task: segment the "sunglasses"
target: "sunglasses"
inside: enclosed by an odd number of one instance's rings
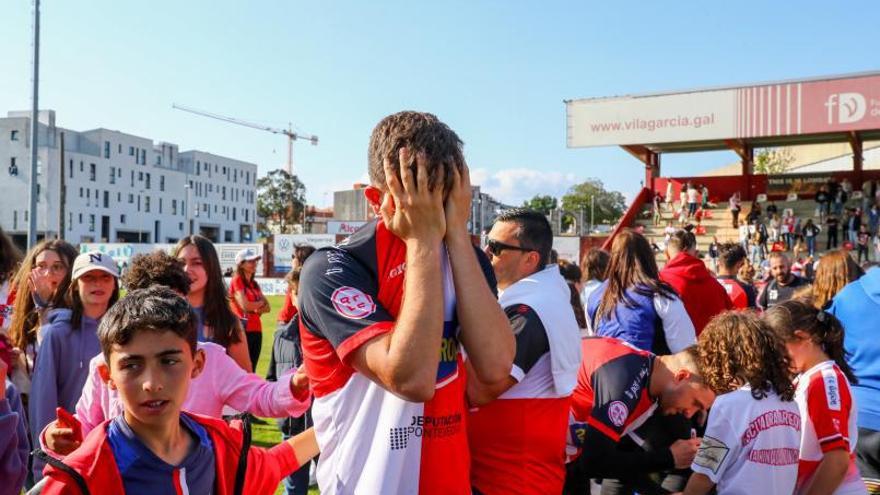
[[[534,251],[534,249],[522,247],[523,246],[515,246],[503,243],[492,239],[487,239],[487,251],[494,256],[499,256],[504,250],[509,249],[518,251],[527,252]]]

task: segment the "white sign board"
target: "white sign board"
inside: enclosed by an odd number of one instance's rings
[[[273,278],[255,277],[255,280],[259,286],[264,295],[283,295],[287,293],[288,284],[283,278]],[[231,277],[225,277],[224,280],[227,287],[229,287],[231,283]]]
[[[553,240],[553,249],[555,249],[558,255],[559,260],[566,260],[579,265],[580,261],[580,237],[572,237],[556,236]]]
[[[880,74],[864,74],[734,87],[649,95],[572,100],[566,103],[568,147],[716,141],[712,146],[722,146],[725,139],[786,136],[876,129],[880,122]]]
[[[360,221],[339,221],[333,220],[327,222],[327,230],[328,234],[350,235],[368,222]]]
[[[285,272],[290,270],[291,266],[291,259],[293,255],[295,247],[299,245],[311,245],[316,248],[320,248],[335,245],[335,235],[329,234],[279,234],[274,236],[274,268],[275,272]]]
[[[686,135],[688,141],[706,140],[730,137],[736,135],[736,90],[722,90],[709,92],[674,94],[657,96],[580,100],[569,102],[567,106],[568,134],[568,147],[577,147],[673,142],[685,140],[681,136]]]
[[[221,268],[224,273],[230,268],[235,269],[235,255],[241,250],[247,248],[253,248],[261,257],[257,263],[256,273],[263,273],[263,244],[253,243],[251,244],[216,244],[214,245],[217,252]]]

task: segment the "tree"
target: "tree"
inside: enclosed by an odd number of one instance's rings
[[[294,225],[302,221],[305,205],[305,186],[298,177],[280,169],[271,172],[257,181],[257,213],[263,220],[258,227],[261,232],[271,231],[275,233],[290,233]]]
[[[584,211],[584,221],[589,222],[592,213],[595,224],[616,222],[623,214],[626,208],[625,197],[619,192],[606,190],[601,180],[597,179],[589,179],[583,183],[572,186],[562,198],[562,209],[575,215],[580,211]],[[591,212],[591,198],[593,198],[593,204],[595,211]]]
[[[765,148],[758,151],[754,157],[754,173],[758,174],[775,175],[784,173],[789,167],[794,162],[795,158],[790,148],[769,149]]]
[[[538,211],[548,216],[552,210],[555,210],[558,206],[558,202],[557,198],[547,195],[536,195],[531,199],[524,202],[522,207]]]

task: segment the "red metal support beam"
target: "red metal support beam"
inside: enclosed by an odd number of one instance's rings
[[[744,184],[746,190],[743,199],[750,200],[754,200],[755,195],[752,190],[752,177],[754,174],[754,149],[752,145],[744,140],[725,140],[726,145],[739,156],[741,160],[742,172]]]
[[[660,177],[660,154],[642,145],[626,145],[621,147],[626,151],[639,160],[645,165],[645,176],[644,187],[648,188],[651,192],[654,192],[653,179]]]
[[[855,182],[854,186],[862,190],[863,176],[863,142],[860,134],[854,131],[850,131],[847,136],[853,153],[853,166]]]

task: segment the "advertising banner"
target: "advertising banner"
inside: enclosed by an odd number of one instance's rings
[[[216,244],[214,245],[217,252],[222,271],[225,273],[235,269],[235,255],[241,250],[247,248],[253,248],[261,257],[257,263],[256,274],[263,273],[263,244],[251,243],[249,244]]]
[[[767,194],[775,196],[787,196],[790,194],[796,194],[798,198],[805,199],[814,195],[818,192],[819,187],[827,183],[829,178],[829,174],[800,174],[796,175],[767,176]]]
[[[362,226],[366,224],[366,222],[360,221],[334,221],[327,221],[327,233],[330,234],[349,235],[353,233]]]
[[[876,129],[880,128],[880,74],[857,75],[747,86],[650,95],[573,100],[566,103],[568,147],[676,143],[702,141],[722,141],[728,139],[801,135]]]
[[[336,236],[332,234],[278,234],[273,236],[274,254],[274,269],[275,273],[285,273],[291,269],[291,259],[293,255],[295,247],[299,245],[311,245],[317,248],[336,245]]]

